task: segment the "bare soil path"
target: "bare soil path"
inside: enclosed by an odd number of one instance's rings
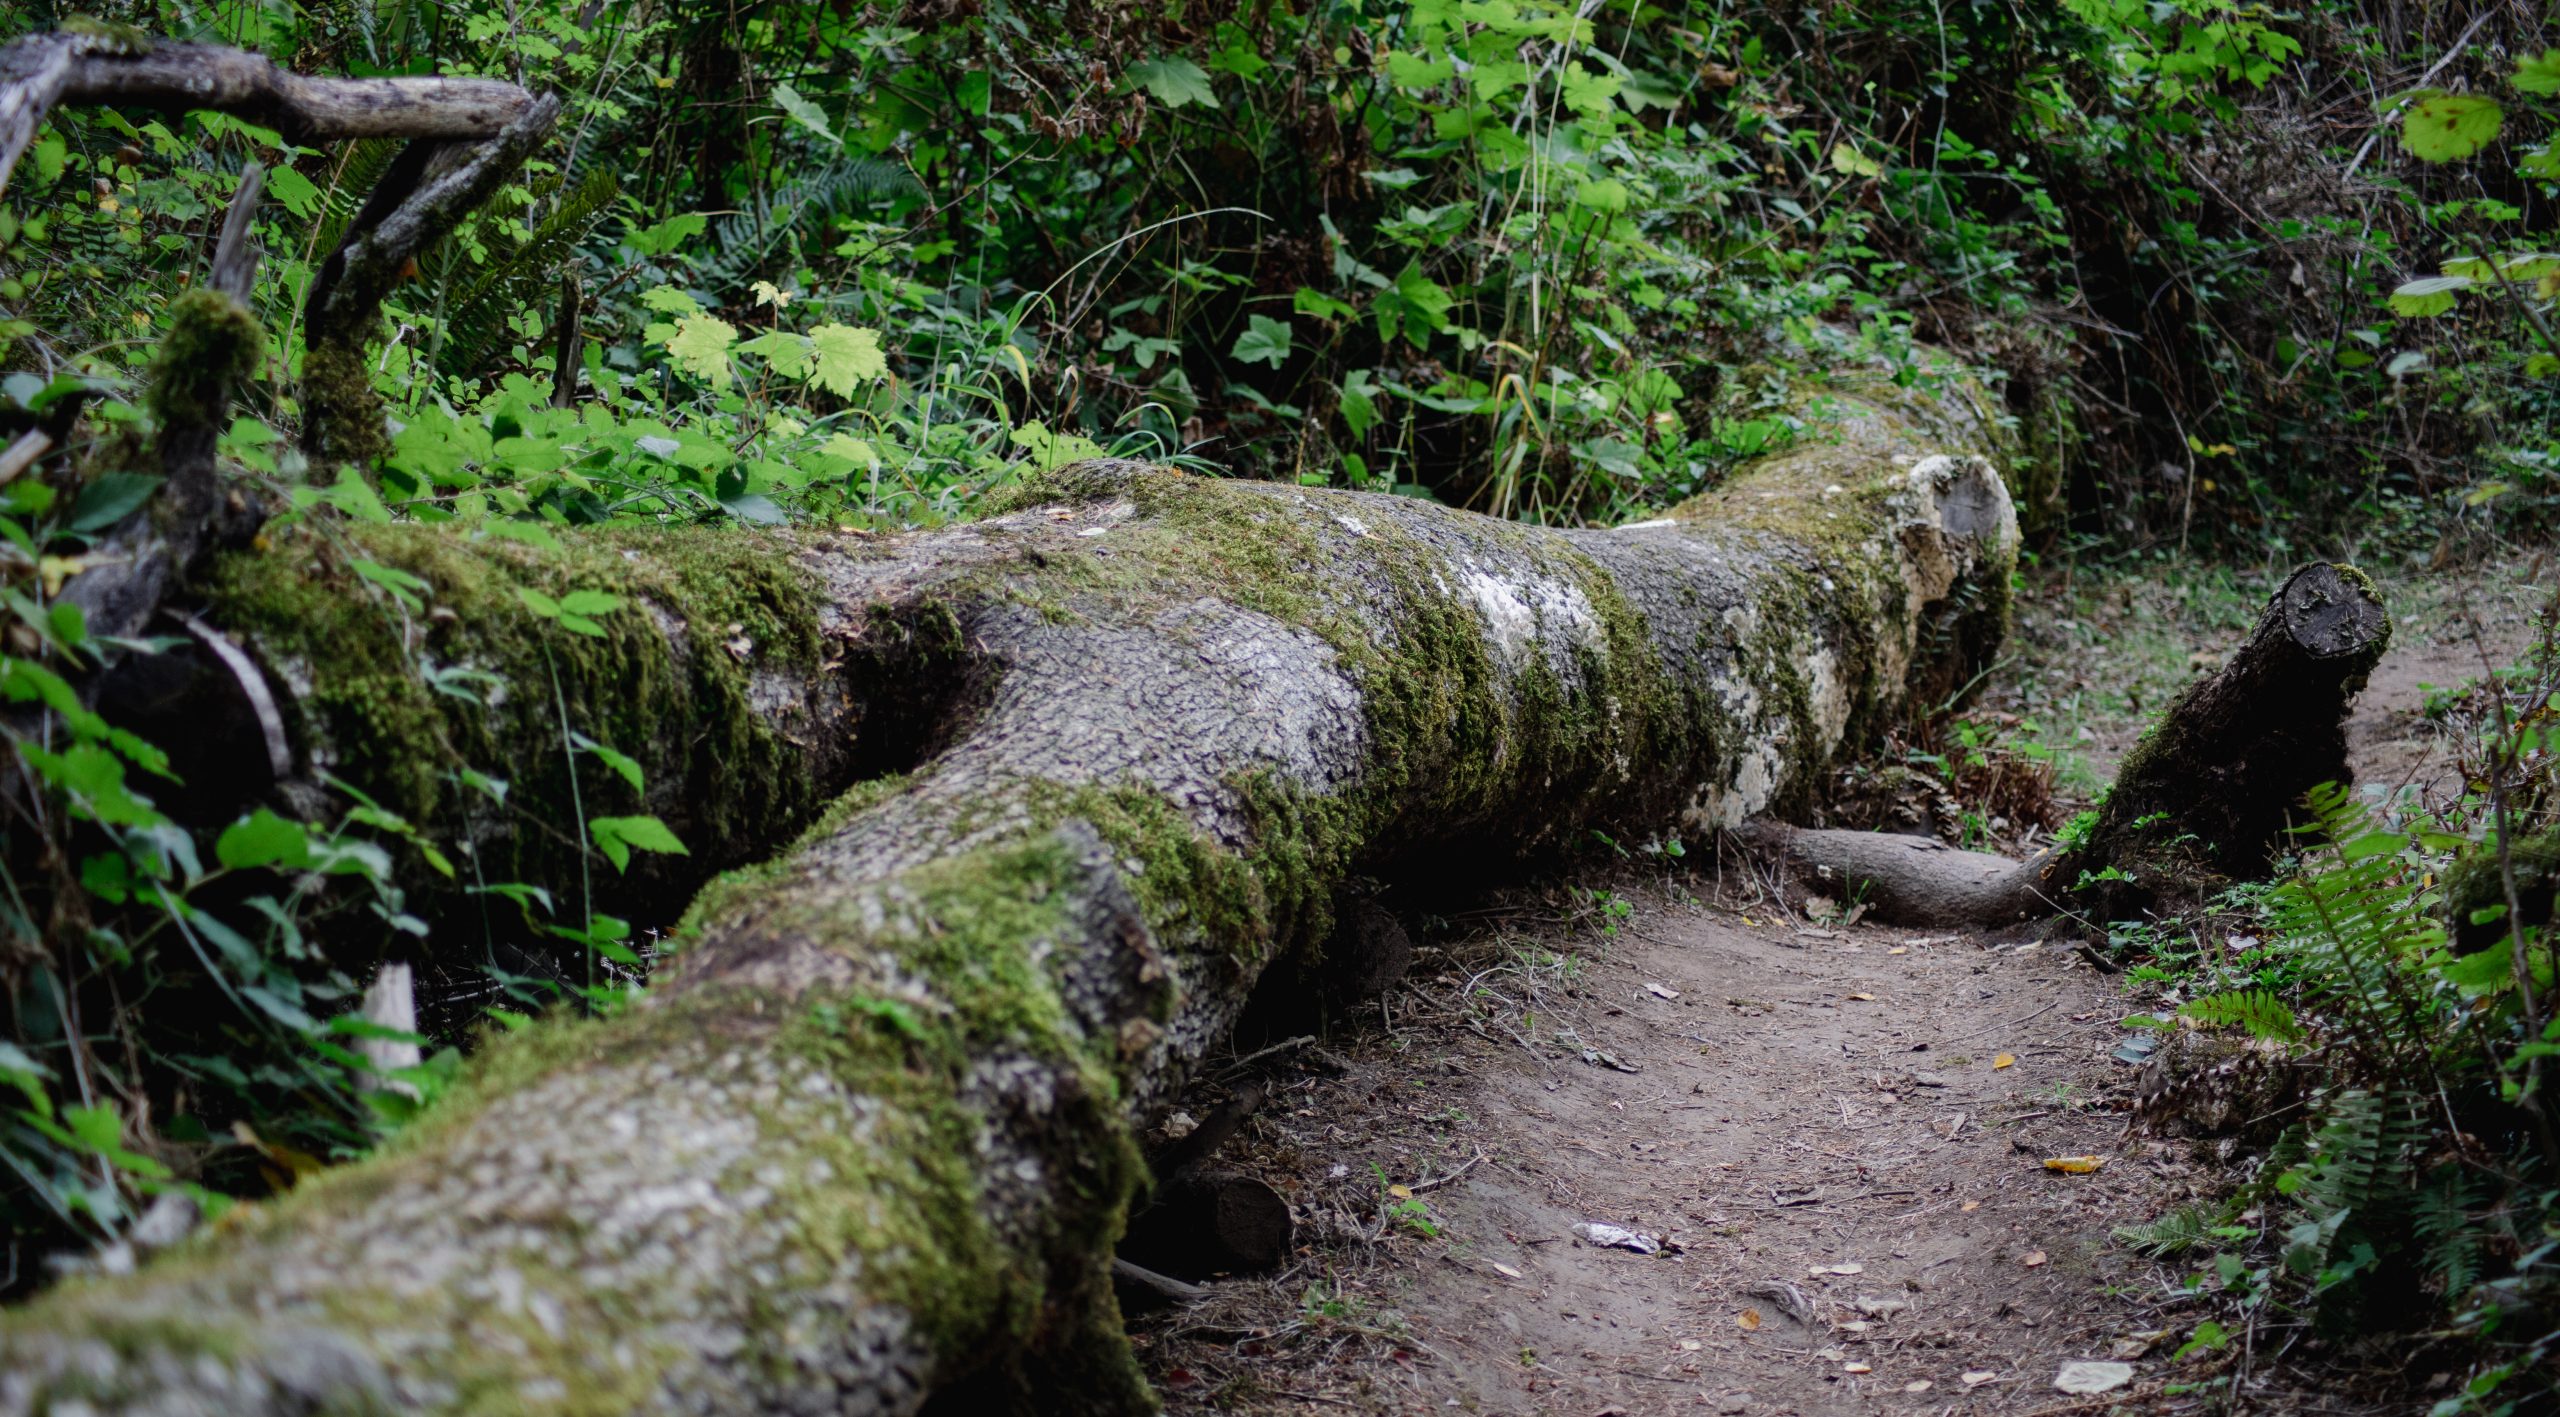
[[[2030,927],[1993,935],[1814,925],[1784,909],[1743,864],[1715,871],[1635,871],[1560,908],[1511,914],[1424,948],[1405,990],[1272,1073],[1278,1091],[1227,1155],[1286,1194],[1301,1220],[1298,1260],[1282,1274],[1217,1281],[1207,1302],[1132,1319],[1150,1371],[1174,1412],[1606,1414],[2079,1414],[2221,1410],[2199,1383],[2233,1376],[2253,1412],[2379,1411],[2344,1396],[2280,1388],[2248,1337],[2215,1354],[2175,1356],[2205,1309],[2181,1292],[2186,1272],[2140,1259],[2111,1233],[2213,1191],[2216,1170],[2187,1143],[2127,1133],[2125,1108],[2139,1068],[2114,1057],[2135,1004],[2065,930]],[[2184,666],[2227,648],[2242,618],[2208,613],[2162,623],[2140,588],[2085,594],[2004,693],[2081,707],[2074,734],[2103,775]],[[2395,589],[2400,634],[2350,726],[2361,777],[2389,785],[2441,770],[2442,746],[2420,708],[2423,689],[2478,678],[2480,655],[2458,615],[2467,606],[2499,663],[2529,642],[2533,594],[2500,579]],[[2140,686],[2096,650],[2137,630],[2167,667]],[[2128,1362],[2129,1382],[2098,1396],[2056,1390],[2066,1363]],[[1654,1256],[1591,1242],[1595,1222],[1659,1239]],[[2095,1172],[2047,1167],[2078,1155],[2103,1159]]]
[[[1244,1285],[1158,1331],[1156,1363],[1180,1410],[1555,1413],[2029,1412],[2052,1406],[2061,1363],[2154,1352],[2164,1320],[2144,1300],[2151,1287],[2109,1243],[2109,1226],[2173,1204],[2200,1172],[2165,1145],[2128,1139],[2110,1100],[2132,1070],[2110,1060],[2123,1010],[2110,983],[2069,947],[2031,933],[1997,941],[1866,927],[1827,931],[1651,890],[1635,895],[1615,937],[1562,968],[1534,938],[1433,981],[1446,1011],[1370,1038],[1339,1077],[1302,1080],[1268,1122],[1257,1164],[1330,1234],[1282,1284]],[[1576,1238],[1593,1221],[1659,1237],[1667,1253],[1649,1257]],[[2055,1172],[2046,1158],[2103,1156],[2096,1173]],[[1381,1172],[1423,1207],[1405,1219]]]

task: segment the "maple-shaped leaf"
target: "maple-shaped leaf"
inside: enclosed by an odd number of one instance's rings
[[[728,323],[708,315],[688,315],[679,320],[666,344],[667,351],[680,368],[720,390],[728,389],[732,380],[729,355],[736,340],[736,329]]]
[[[860,385],[885,377],[888,367],[877,330],[827,323],[810,331],[814,360],[813,379],[819,386],[841,397],[849,397]]]

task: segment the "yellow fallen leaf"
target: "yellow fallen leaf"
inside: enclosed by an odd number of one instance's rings
[[[1760,1312],[1753,1308],[1745,1308],[1736,1315],[1736,1324],[1745,1331],[1755,1331],[1763,1324]]]
[[[1491,1262],[1491,1267],[1499,1273],[1508,1278],[1519,1279],[1524,1276],[1521,1271],[1508,1265],[1498,1262]]]
[[[1967,1212],[1978,1210],[1983,1203],[1978,1200],[1967,1200],[1960,1207],[1960,1211]]]
[[[1888,955],[1903,955],[1908,953],[1907,947],[1895,946],[1888,948]]]
[[[2016,1060],[2013,1054],[2002,1053],[1995,1056],[1993,1066],[1995,1070],[2005,1069],[2014,1065]]]
[[[2047,1263],[2048,1259],[2047,1253],[2041,1250],[2029,1251],[2023,1258],[2021,1263],[2026,1267],[2039,1267]]]
[[[1849,1374],[1868,1374],[1873,1372],[1872,1366],[1862,1362],[1849,1362],[1844,1364],[1843,1371]]]
[[[1411,1199],[1413,1194],[1411,1187],[1401,1184],[1392,1184],[1387,1187],[1387,1192],[1390,1197],[1400,1200]]]
[[[2095,1173],[2107,1163],[2107,1158],[2095,1155],[2046,1158],[2043,1163],[2046,1169],[2057,1172],[2073,1174]]]
[[[1858,1001],[1874,1001],[1876,996],[1869,993],[1853,993],[1846,996],[1849,1000]]]

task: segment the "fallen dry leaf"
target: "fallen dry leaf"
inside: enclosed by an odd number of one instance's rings
[[[2048,1262],[2047,1253],[2041,1250],[2035,1250],[2027,1253],[2022,1260],[2023,1265],[2030,1268],[2042,1266]]]
[[[1648,991],[1657,997],[1667,1000],[1677,1000],[1680,996],[1679,992],[1659,983],[1647,982],[1645,986]]]
[[[1850,1362],[1843,1365],[1843,1372],[1851,1374],[1866,1374],[1874,1372],[1872,1366],[1862,1362]]]
[[[1809,1273],[1813,1278],[1828,1275],[1849,1276],[1863,1273],[1863,1264],[1850,1262],[1824,1266],[1817,1266],[1809,1268]]]
[[[1908,953],[1908,948],[1900,946],[1889,947],[1887,953],[1890,955],[1903,955]]]
[[[1679,1341],[1678,1346],[1683,1352],[1695,1352],[1702,1348],[1701,1342],[1693,1339],[1684,1339]]]
[[[1754,1308],[1745,1308],[1737,1313],[1735,1321],[1739,1327],[1746,1331],[1755,1331],[1761,1326],[1763,1321],[1759,1311]]]
[[[1988,1370],[1965,1371],[1961,1376],[1961,1381],[1968,1387],[1976,1387],[1996,1380],[1998,1373]]]
[[[1934,1385],[1930,1380],[1922,1379],[1906,1383],[1902,1390],[1907,1393],[1916,1393],[1928,1391]]]
[[[1875,996],[1869,993],[1860,992],[1847,995],[1847,999],[1854,1001],[1875,1001]]]
[[[1959,1207],[1962,1212],[1971,1212],[1979,1209],[1983,1203],[1978,1200],[1967,1200]]]
[[[1413,1193],[1410,1187],[1402,1184],[1392,1184],[1387,1187],[1387,1192],[1390,1197],[1401,1200],[1411,1198]]]
[[[1995,1056],[1993,1066],[1995,1070],[2005,1069],[2014,1065],[2016,1061],[2014,1055],[2007,1053],[2002,1053]]]
[[[1493,1269],[1507,1278],[1518,1279],[1523,1277],[1522,1271],[1500,1262],[1490,1262]]]
[[[2072,1174],[2085,1174],[2097,1172],[2107,1164],[2108,1158],[2095,1155],[2074,1156],[2047,1158],[2042,1164],[2050,1171]]]

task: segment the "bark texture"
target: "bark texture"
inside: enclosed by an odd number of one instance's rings
[[[2390,618],[2371,580],[2351,566],[2316,561],[2295,571],[2274,595],[2251,634],[2219,670],[2184,689],[2122,764],[2086,840],[2067,860],[2079,872],[2171,873],[2182,856],[2223,880],[2263,875],[2311,786],[2349,780],[2345,716],[2390,641]]]
[[[292,142],[398,136],[462,140],[491,138],[522,114],[532,97],[512,82],[467,78],[316,78],[293,73],[252,52],[226,47],[156,40],[138,29],[91,20],[74,20],[58,32],[27,36],[0,46],[0,190],[48,111],[63,104],[102,103],[172,111],[217,108],[275,128]]]
[[[2103,920],[2131,919],[2164,899],[2201,899],[2229,882],[2265,875],[2306,791],[2324,782],[2348,782],[2345,716],[2390,641],[2390,617],[2371,581],[2351,566],[2316,562],[2295,571],[2275,594],[2249,637],[2219,670],[2181,691],[2123,762],[2093,821],[2073,846],[2020,863],[1998,855],[1957,850],[1928,837],[1761,827],[1762,838],[1853,897],[1872,901],[1880,918],[1916,924],[1989,923],[2069,907]]]
[[[1838,750],[1897,711],[1909,687],[1961,684],[1997,642],[2017,532],[1972,420],[1945,427],[1872,395],[1835,440],[1771,460],[1660,522],[1605,532],[1542,531],[1403,499],[1203,479],[1125,463],[1085,463],[1041,479],[1001,516],[917,537],[607,538],[529,577],[600,575],[640,602],[589,655],[553,656],[565,695],[604,705],[632,678],[726,695],[705,711],[628,725],[657,791],[770,826],[848,784],[789,854],[717,880],[696,900],[670,973],[620,1018],[546,1023],[488,1048],[463,1088],[376,1158],[305,1184],[131,1277],[74,1283],[0,1325],[0,1413],[81,1399],[94,1411],[846,1412],[1143,1410],[1150,1402],[1119,1338],[1109,1248],[1144,1178],[1133,1131],[1231,1025],[1266,962],[1325,940],[1344,882],[1576,843],[1587,830],[1730,824],[1805,795]],[[526,641],[497,587],[518,552],[419,530],[369,537],[368,553],[421,575],[456,613],[365,638],[385,662],[356,668],[309,614],[334,570],[309,547],[226,563],[207,608],[282,672],[299,754],[360,775],[400,759],[416,707],[382,708],[418,652],[445,664],[522,661]],[[416,710],[507,743],[519,708]]]

